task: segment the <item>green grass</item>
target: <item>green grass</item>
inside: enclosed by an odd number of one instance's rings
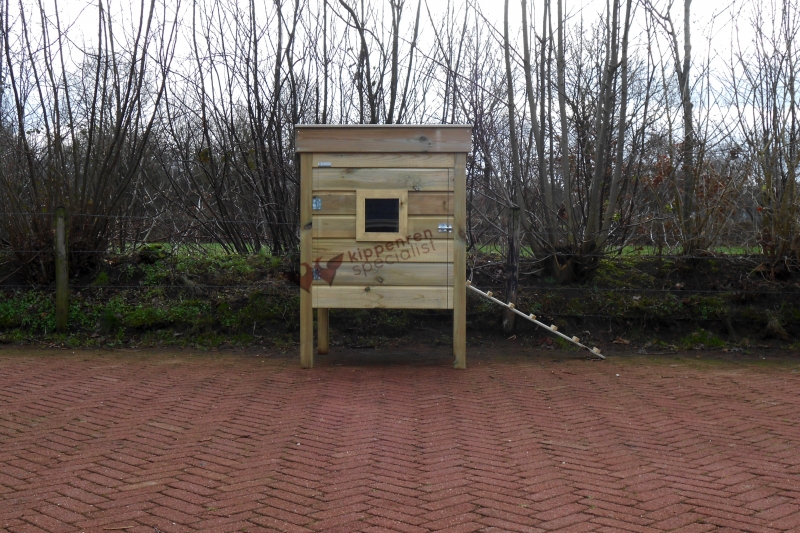
[[[4,341],[23,342],[32,338],[56,340],[71,345],[120,345],[125,341],[148,345],[197,343],[212,346],[225,342],[242,343],[262,341],[268,345],[290,346],[299,330],[299,289],[291,281],[292,259],[261,253],[245,255],[223,253],[221,247],[209,246],[207,254],[185,247],[173,249],[160,245],[146,247],[151,263],[143,262],[137,252],[111,259],[111,263],[81,282],[85,287],[70,296],[70,332],[68,336],[54,337],[55,322],[54,301],[51,290],[0,291],[0,336]],[[640,249],[600,263],[593,278],[562,291],[553,278],[536,278],[534,290],[521,290],[517,306],[523,311],[557,322],[564,317],[597,317],[627,323],[628,330],[673,322],[713,328],[726,321],[763,329],[775,313],[788,330],[800,322],[800,306],[788,300],[779,305],[755,299],[744,302],[735,292],[714,294],[662,292],[688,273],[711,277],[722,275],[727,263],[695,261],[681,271],[682,261],[666,259],[655,261]],[[413,333],[418,326],[425,327],[425,319],[413,311],[340,309],[331,311],[331,327],[349,335],[365,335],[371,339],[402,337]],[[468,299],[469,329],[499,331],[501,326],[501,310],[487,300],[470,295]],[[696,331],[679,342],[688,348],[700,344],[709,347],[719,346],[720,338]],[[499,247],[484,247],[498,253]]]
[[[748,255],[761,253],[761,247],[723,246],[709,248],[709,252],[726,255]],[[630,245],[622,248],[619,255],[626,256],[645,256],[658,257],[658,248],[654,246],[634,246]],[[681,255],[680,249],[675,249],[665,248],[661,250],[663,255]]]
[[[632,256],[652,257],[655,258],[659,257],[659,253],[658,247],[647,245],[627,245],[620,249],[612,248],[604,251],[609,258]],[[761,248],[757,246],[750,247],[736,246],[717,246],[706,251],[718,254],[735,256],[742,255],[756,255],[762,252]],[[505,251],[505,247],[500,244],[484,244],[477,245],[472,249],[477,253],[494,257],[502,257]],[[681,255],[680,248],[662,248],[661,255]],[[521,257],[534,257],[531,247],[526,246],[522,246],[520,250]]]
[[[721,348],[726,346],[725,342],[718,337],[713,335],[701,328],[690,334],[679,341],[680,345],[685,349],[689,349],[701,347],[710,348]]]
[[[114,344],[126,339],[138,338],[150,343],[179,344],[188,342],[186,336],[213,345],[225,339],[241,339],[244,334],[252,341],[255,330],[262,333],[276,329],[293,335],[298,328],[299,297],[297,288],[284,278],[285,271],[290,267],[287,258],[261,253],[248,255],[224,254],[218,246],[209,253],[173,253],[169,246],[156,243],[128,255],[114,258],[111,266],[104,265],[101,270],[83,282],[85,287],[70,294],[69,336],[57,342],[90,345],[95,343]],[[50,290],[30,290],[0,292],[0,335],[4,340],[21,341],[32,336],[50,339],[55,328],[54,295]],[[142,262],[140,253],[146,253],[146,260]]]

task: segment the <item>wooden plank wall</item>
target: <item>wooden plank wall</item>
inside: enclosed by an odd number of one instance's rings
[[[418,308],[453,309],[453,233],[439,233],[439,223],[453,224],[454,188],[456,156],[448,153],[408,154],[316,154],[312,156],[312,196],[321,202],[321,209],[312,211],[312,258],[326,274],[323,279],[314,281],[312,292],[313,308]],[[408,190],[408,223],[405,237],[394,241],[356,241],[356,189],[381,190]]]
[[[447,192],[424,192],[410,191],[408,197],[408,213],[410,217],[416,215],[452,215],[453,193]],[[356,215],[356,191],[329,191],[315,190],[314,197],[319,198],[322,203],[322,210],[314,211],[314,215]]]
[[[371,190],[392,189],[435,191],[450,191],[452,187],[453,169],[423,169],[405,168],[399,169],[385,168],[380,173],[380,181],[376,181],[376,174],[373,168],[315,168],[313,174],[313,190],[344,190],[367,189]],[[402,164],[402,159],[397,163]]]
[[[313,215],[313,224],[312,233],[314,239],[347,239],[356,240],[355,214],[352,215]],[[429,216],[425,215],[411,215],[408,219],[408,234],[420,233],[424,235],[428,232],[432,234],[435,240],[445,239],[453,237],[438,232],[438,225],[442,222],[446,221],[450,222],[453,218],[446,215]]]
[[[295,148],[298,153],[309,152],[352,152],[355,147],[364,152],[375,153],[468,153],[471,148],[471,127],[448,125],[427,126],[410,125],[297,125]]]

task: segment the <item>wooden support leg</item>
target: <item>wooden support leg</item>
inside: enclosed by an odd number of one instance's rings
[[[313,343],[314,339],[313,330],[313,316],[312,299],[311,294],[301,288],[300,307],[300,356],[302,368],[313,368]]]
[[[454,215],[453,224],[454,254],[453,265],[454,269],[453,294],[453,340],[454,368],[461,369],[466,369],[466,213],[466,154],[457,154],[455,163],[454,184]]]
[[[456,287],[454,297],[454,316],[453,339],[454,368],[459,369],[466,369],[466,310],[464,304],[458,305],[457,303],[459,299],[456,295],[459,291]],[[465,302],[466,296],[464,293],[466,289],[461,289],[461,300]]]
[[[311,288],[313,277],[312,270],[312,174],[313,170],[311,154],[303,153],[300,157],[301,183],[300,188],[300,274],[301,278],[300,299],[300,360],[302,368],[313,368],[313,305]]]
[[[329,310],[326,308],[317,308],[317,325],[318,347],[317,354],[327,354],[329,350]]]

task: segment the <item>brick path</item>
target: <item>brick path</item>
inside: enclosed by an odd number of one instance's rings
[[[296,360],[225,354],[193,356],[185,352],[149,354],[22,352],[0,349],[0,528],[10,532],[335,531],[686,531],[800,531],[800,365],[791,361],[767,364],[617,357],[601,363],[580,360],[552,361],[553,352],[524,357],[475,356],[472,349],[467,372],[450,370],[445,349],[424,355],[326,357],[312,371],[299,370]]]

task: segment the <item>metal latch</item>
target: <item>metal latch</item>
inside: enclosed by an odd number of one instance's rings
[[[441,233],[452,233],[453,229],[452,230],[452,225],[447,223],[439,223],[438,228],[438,232]]]
[[[315,267],[315,268],[312,269],[313,279],[314,280],[321,280],[320,269]]]
[[[322,208],[322,199],[318,197],[313,197],[312,200],[312,210],[321,210]]]

